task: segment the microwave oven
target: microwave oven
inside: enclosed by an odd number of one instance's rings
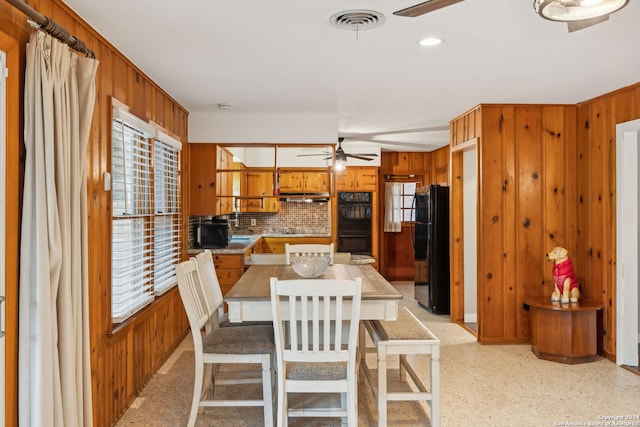
[[[196,245],[201,248],[223,248],[228,246],[230,240],[229,225],[227,221],[221,222],[203,222],[198,225],[196,232]]]

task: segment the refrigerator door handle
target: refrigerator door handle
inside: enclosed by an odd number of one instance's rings
[[[412,200],[411,210],[411,214],[413,218],[411,218],[410,223],[410,231],[409,229],[410,234],[411,246],[415,254],[415,216],[416,198],[415,193]]]

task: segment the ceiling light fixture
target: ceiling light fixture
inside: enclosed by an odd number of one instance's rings
[[[443,40],[439,38],[433,37],[428,37],[419,41],[418,44],[422,46],[431,47],[439,45],[443,42]]]
[[[344,171],[346,168],[346,159],[338,158],[336,158],[334,165],[334,171],[339,172]]]
[[[566,22],[570,22],[592,20],[602,21],[608,19],[608,15],[617,11],[627,5],[629,0],[534,0],[533,5],[535,11],[543,18],[554,21]]]

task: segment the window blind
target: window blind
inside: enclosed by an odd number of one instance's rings
[[[115,324],[121,322],[148,304],[153,301],[153,212],[152,205],[153,190],[151,170],[151,142],[148,130],[136,122],[132,123],[115,114],[112,126],[112,266],[112,319]]]
[[[154,222],[154,291],[156,295],[162,294],[178,283],[175,272],[175,266],[180,260],[181,238],[181,210],[179,192],[179,146],[156,139],[154,146],[154,209],[155,213]],[[157,138],[162,138],[163,134],[158,132]]]

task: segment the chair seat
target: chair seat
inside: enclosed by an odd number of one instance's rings
[[[286,366],[287,368],[287,379],[298,380],[326,380],[333,381],[347,378],[347,362],[320,362],[316,363],[306,362],[304,363],[288,362]]]
[[[228,328],[221,328],[216,330],[204,337],[203,342],[203,348],[205,353],[221,354],[271,354],[275,349],[273,326],[269,325],[257,325],[255,326],[240,326]]]

